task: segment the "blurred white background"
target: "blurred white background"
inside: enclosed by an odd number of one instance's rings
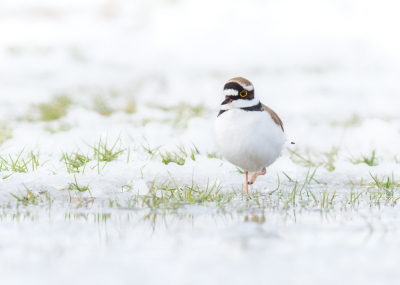
[[[146,103],[173,105],[183,101],[192,104],[204,104],[216,113],[222,100],[222,87],[226,80],[238,76],[247,77],[255,86],[257,96],[279,114],[285,123],[290,139],[308,146],[326,150],[343,138],[340,130],[330,137],[323,132],[329,128],[352,119],[377,119],[381,121],[368,122],[363,131],[346,146],[367,151],[381,148],[381,152],[393,154],[400,150],[396,145],[400,137],[392,138],[393,143],[371,142],[371,131],[375,138],[388,132],[397,135],[400,128],[398,108],[400,101],[400,72],[399,1],[311,1],[262,1],[258,0],[236,1],[213,0],[195,1],[188,0],[104,1],[34,1],[5,0],[0,2],[0,116],[3,121],[12,120],[26,113],[31,103],[49,100],[54,94],[65,93],[78,95],[93,90],[107,90],[111,88],[132,93],[136,96],[139,114]],[[319,127],[320,138],[315,138],[315,126]]]
[[[242,76],[252,80],[260,97],[274,102],[285,113],[284,105],[291,105],[289,114],[301,107],[319,113],[329,114],[360,112],[370,114],[385,109],[388,115],[396,115],[395,106],[391,103],[400,89],[397,78],[399,74],[400,39],[398,35],[400,26],[398,1],[261,1],[257,0],[241,1],[165,1],[157,0],[135,1],[14,1],[0,2],[0,95],[2,101],[20,103],[39,100],[56,92],[91,87],[111,87],[126,88],[140,84],[140,97],[158,96],[160,100],[184,100],[209,102],[211,106],[220,103],[222,84],[231,77]],[[159,89],[154,90],[155,83]]]

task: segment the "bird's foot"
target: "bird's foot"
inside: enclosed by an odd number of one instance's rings
[[[250,185],[252,185],[255,181],[259,175],[265,175],[266,173],[266,169],[265,167],[260,171],[262,172],[254,173],[252,176],[249,182],[247,183]]]

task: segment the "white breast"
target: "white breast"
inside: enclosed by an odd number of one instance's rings
[[[286,140],[286,135],[278,125],[273,120],[268,112],[250,111],[246,111],[239,109],[232,109],[218,116],[214,124],[214,131],[215,141],[218,149],[226,160],[239,167],[245,171],[254,172],[260,171],[264,167],[271,165],[280,155]]]

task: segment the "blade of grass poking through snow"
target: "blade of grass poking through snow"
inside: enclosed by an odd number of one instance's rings
[[[347,177],[349,181],[352,186],[356,186],[355,185],[349,177]],[[347,185],[347,184],[346,183],[346,185]]]
[[[145,199],[143,199],[142,207],[144,205],[145,201],[149,195],[152,191],[153,189],[154,191],[155,181],[156,179],[159,174],[160,173],[158,173],[153,180],[152,183],[151,187],[150,187],[148,192],[145,196]]]
[[[141,178],[143,178],[143,169],[151,162],[148,162],[148,163],[144,165],[141,167],[140,166]]]
[[[361,191],[356,197],[354,200],[354,204],[356,202],[362,193]],[[358,190],[357,189],[357,191],[358,191]]]
[[[191,142],[196,152],[196,154],[200,154],[199,150],[198,149],[194,143],[192,142]]]
[[[86,158],[82,172],[82,174],[84,174],[87,163],[88,162],[92,160],[90,159],[89,158],[87,153]]]
[[[376,177],[375,177],[369,172],[370,175],[374,181],[378,189],[380,189],[380,187],[379,182],[378,182]]]
[[[400,199],[400,197],[397,198],[393,201],[395,205],[397,203],[398,202],[396,201]]]
[[[182,156],[186,157],[188,156],[185,148],[184,145],[180,144],[182,145],[176,145],[176,146],[181,154],[182,154]]]
[[[191,152],[191,155],[190,156],[193,161],[195,161],[195,157],[196,153],[198,156],[200,153],[198,149],[194,143],[192,142],[191,142],[194,148],[195,149],[190,148]]]
[[[326,196],[326,191],[324,188],[323,193],[323,197],[321,205],[321,210],[324,208]]]
[[[376,150],[372,151],[372,152],[370,157],[365,155],[361,155],[361,158],[355,158],[353,157],[349,159],[350,162],[354,164],[357,164],[364,163],[370,166],[374,166],[378,165],[376,155]]]
[[[311,182],[311,180],[313,180],[319,184],[320,184],[318,181],[313,178],[319,166],[317,166],[312,174],[308,180],[309,172],[311,167],[309,167],[308,172],[306,178],[307,185],[308,184],[312,183]]]
[[[7,159],[7,155],[5,159],[1,156],[0,155],[1,163],[1,168],[0,170],[3,171],[9,171],[9,167],[8,169],[9,163]]]
[[[268,194],[271,195],[279,189],[280,185],[280,178],[278,173],[277,172],[278,184],[277,188],[273,190],[273,191]]]
[[[12,158],[10,154],[8,155],[10,160],[10,162],[7,161],[7,163],[10,167],[12,171],[17,172],[28,172],[28,170],[25,163],[21,165],[20,160],[22,154],[25,148],[23,148],[23,149],[19,154],[15,161]]]
[[[16,172],[12,172],[12,173],[1,178],[4,180],[8,178]]]
[[[281,172],[290,180],[288,181],[293,182],[293,181],[285,172]]]
[[[237,172],[241,173],[239,174],[244,174],[244,172],[240,169],[237,167],[236,166]]]
[[[89,147],[93,149],[95,159],[102,162],[109,162],[117,159],[119,155],[123,153],[126,149],[121,149],[117,150],[115,149],[118,142],[120,142],[120,137],[119,135],[117,139],[111,148],[108,148],[107,143],[107,137],[105,142],[102,142],[101,136],[99,142],[94,144],[94,146],[91,146],[85,142]]]
[[[370,175],[373,179],[379,191],[380,190],[384,190],[387,196],[392,196],[394,192],[394,187],[397,186],[395,182],[390,180],[389,176],[387,176],[387,180],[388,181],[384,182],[385,175],[382,179],[382,182],[379,181],[376,175],[375,177],[370,173],[369,173]],[[390,189],[392,187],[393,185],[393,188],[391,192]]]
[[[156,156],[158,155],[159,151],[159,149],[164,145],[161,145],[153,149],[151,149],[149,144],[146,138],[144,136],[143,138],[147,145],[147,147],[143,145],[143,142],[141,145],[144,151],[145,150],[148,154],[152,155],[151,156],[150,160],[151,160]]]
[[[333,203],[333,199],[335,198],[336,190],[334,190],[332,197],[330,202]]]
[[[173,151],[165,151],[163,154],[160,150],[159,153],[162,159],[162,164],[163,162],[166,166],[167,165],[172,162],[182,166],[183,165],[184,165],[186,160],[187,154],[181,150],[179,152]]]
[[[195,155],[198,154],[196,150],[193,150],[191,147],[190,149],[190,153],[191,151],[190,157],[194,162],[196,160]]]
[[[26,187],[24,183],[24,186],[27,192],[25,196],[21,193],[20,192],[21,196],[18,196],[12,193],[10,193],[13,197],[17,199],[17,201],[22,203],[25,206],[29,205],[27,204],[38,205],[38,198],[37,196],[33,194],[33,192]]]
[[[76,190],[80,192],[84,192],[88,190],[89,190],[88,193],[89,192],[92,197],[93,197],[91,193],[90,193],[89,187],[87,186],[79,186],[75,175],[74,176],[75,183],[69,183],[68,188],[70,190]]]
[[[29,154],[31,157],[32,167],[32,171],[34,171],[35,169],[35,165],[37,170],[37,168],[39,164],[37,157],[33,154],[33,151],[30,151]]]
[[[309,174],[311,166],[308,167],[308,172],[307,172],[305,180],[307,184],[309,184],[308,181]]]
[[[302,189],[303,190],[306,183],[307,182],[305,182],[299,192],[300,197],[302,193]]]
[[[67,160],[67,154],[62,151],[62,156],[61,160],[64,159],[65,165],[67,170],[70,175],[71,171],[68,165]]]
[[[314,200],[316,204],[317,205],[318,205],[318,201],[319,202],[313,193],[310,189],[306,189],[306,191],[310,193]]]
[[[298,153],[295,151],[297,151],[296,149],[292,149],[288,148],[288,150],[290,153],[290,158],[294,163],[299,164],[305,166],[316,166],[316,164],[315,163],[311,161],[310,154],[308,153],[309,158],[307,159],[302,156]],[[300,158],[300,160],[295,161],[295,157]]]
[[[89,157],[78,153],[79,152],[71,152],[71,154],[65,153],[62,150],[62,157],[60,161],[64,159],[64,163],[66,166],[68,173],[78,173],[80,172],[79,168],[85,165],[86,165],[87,162],[91,160]]]
[[[297,187],[297,183],[296,183],[290,195],[291,198],[288,200],[288,204],[290,201],[293,201],[293,206],[295,206],[295,198]]]

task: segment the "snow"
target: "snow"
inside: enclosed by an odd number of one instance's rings
[[[40,165],[33,170],[30,162],[26,174],[2,169],[0,183],[0,277],[4,284],[220,284],[336,284],[341,283],[352,284],[397,284],[400,245],[399,240],[399,205],[382,201],[379,206],[368,204],[368,196],[363,194],[359,204],[346,203],[351,191],[375,195],[372,176],[400,179],[400,95],[400,74],[399,5],[398,1],[261,1],[193,0],[111,1],[93,0],[87,1],[5,0],[0,2],[0,124],[10,128],[12,136],[1,145],[1,158],[14,161],[22,151],[24,160],[30,151],[39,155]],[[273,201],[278,200],[277,186],[290,192],[296,186],[283,173],[297,182],[298,191],[315,169],[304,166],[301,158],[291,155],[288,147],[308,159],[327,162],[326,154],[335,147],[339,149],[333,172],[319,165],[312,181],[305,186],[320,199],[324,193],[337,194],[339,203],[329,210],[314,207],[312,198],[301,200],[297,191],[296,206],[257,208],[238,197],[223,208],[212,204],[186,204],[164,213],[162,208],[153,211],[144,205],[132,208],[127,205],[135,195],[150,196],[153,183],[159,185],[167,181],[180,187],[193,184],[203,187],[220,183],[223,195],[241,189],[244,178],[233,165],[218,157],[210,158],[206,154],[215,151],[212,127],[224,96],[222,89],[227,80],[238,76],[246,77],[254,84],[256,97],[278,113],[284,123],[288,141],[285,152],[252,187],[251,191]],[[93,159],[95,146],[100,139],[110,147],[117,141],[116,148],[126,150],[111,162],[87,161],[84,173],[69,173],[62,158],[63,152],[79,151]],[[74,102],[63,117],[55,121],[28,121],[27,115],[37,115],[34,107],[60,94],[68,94]],[[189,154],[183,166],[174,163],[164,164],[161,157],[144,150],[176,151],[182,144]],[[26,195],[26,187],[42,200],[38,205],[24,205],[11,195]],[[194,106],[205,106],[199,117],[173,108],[182,102]],[[112,110],[109,116],[100,115],[93,106],[95,96],[100,96]],[[355,164],[351,162],[364,156],[369,157],[375,150],[378,165]],[[126,105],[134,98],[137,110],[133,113],[124,112]],[[76,180],[79,186],[88,186],[90,191],[67,190]],[[193,161],[189,156],[194,143],[199,152]],[[158,190],[156,196],[162,200],[165,191]]]

